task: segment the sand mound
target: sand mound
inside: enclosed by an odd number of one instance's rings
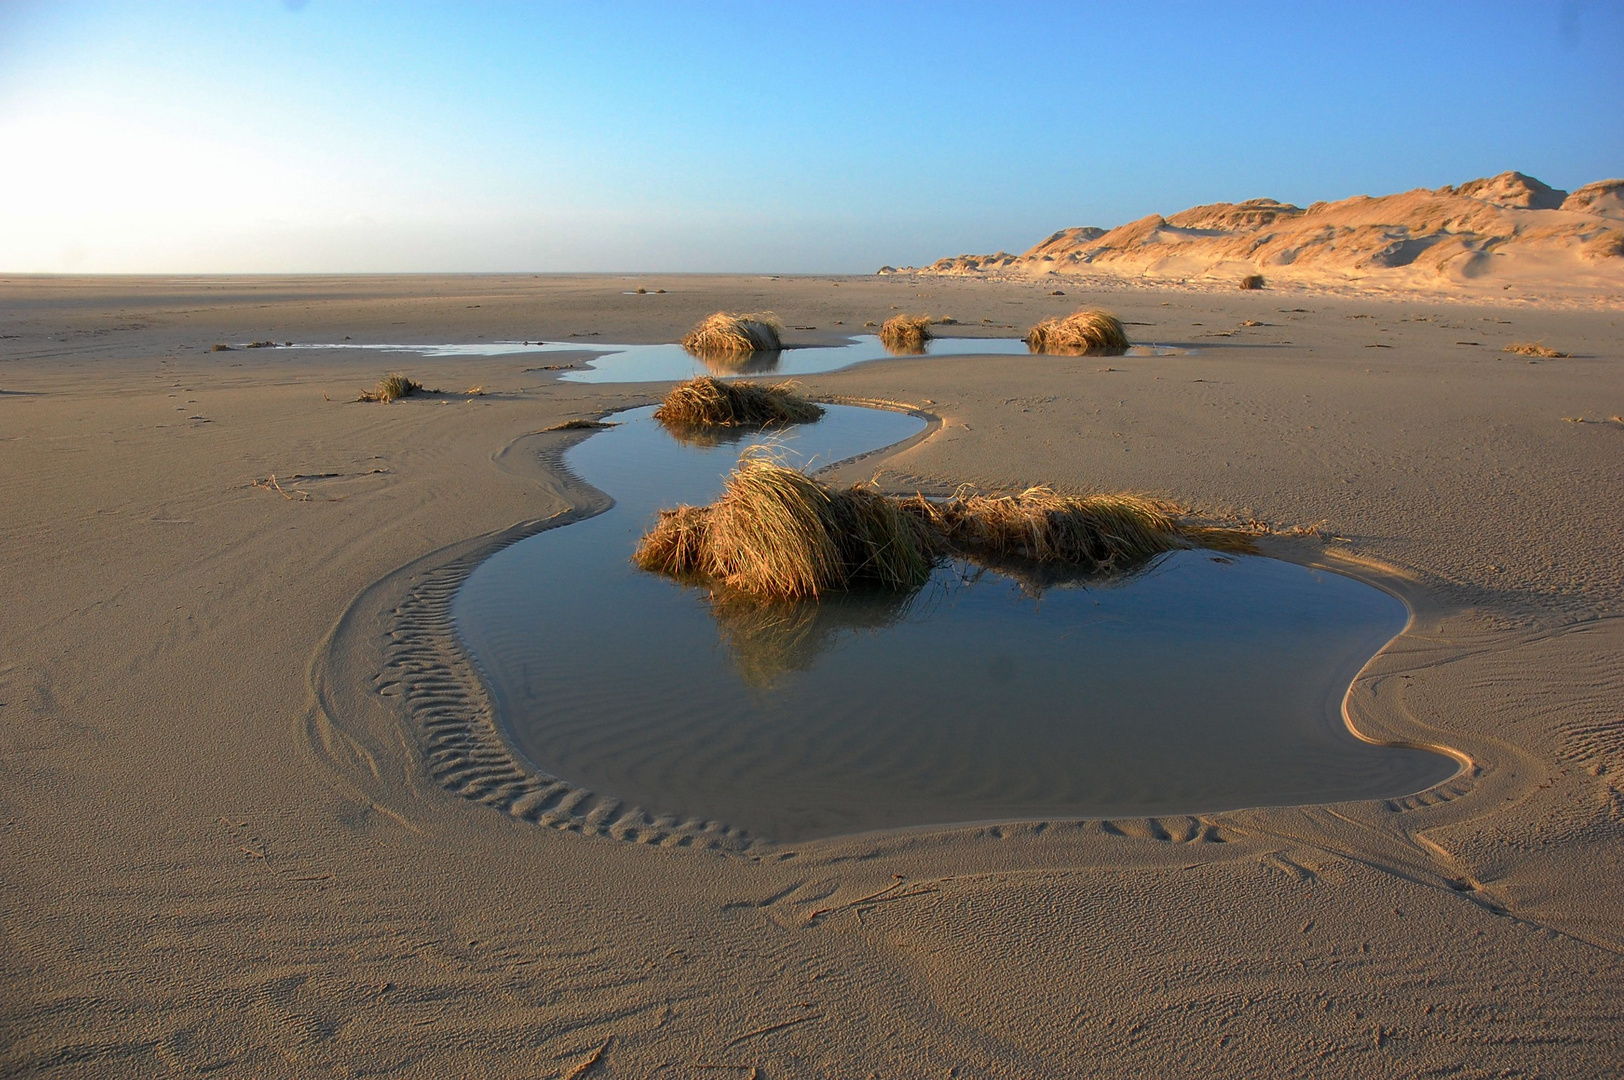
[[[1361,196],[1302,207],[1266,198],[1198,206],[1170,216],[1153,215],[1107,230],[1091,227],[1059,230],[1023,254],[963,255],[943,259],[916,272],[1020,279],[1049,274],[1230,282],[1261,272],[1271,281],[1385,291],[1484,293],[1518,287],[1543,296],[1571,296],[1624,302],[1624,180],[1598,181],[1570,194],[1515,171],[1455,185],[1378,197]]]
[[[1566,211],[1595,214],[1613,218],[1624,219],[1624,179],[1609,179],[1588,184],[1576,190],[1563,201],[1560,208]]]

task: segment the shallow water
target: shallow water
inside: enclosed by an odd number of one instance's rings
[[[712,500],[741,449],[761,437],[705,448],[680,445],[643,408],[615,416],[621,426],[595,434],[567,453],[568,467],[618,501],[594,519],[535,535],[492,556],[469,577],[452,606],[455,625],[489,683],[499,718],[512,744],[541,770],[657,814],[717,821],[785,843],[875,829],[1020,818],[1139,816],[1403,795],[1446,779],[1457,766],[1442,754],[1363,744],[1341,722],[1340,701],[1359,668],[1406,624],[1406,608],[1392,596],[1354,579],[1265,558],[1176,551],[1111,582],[1053,582],[949,564],[912,598],[859,594],[815,604],[712,608],[707,592],[632,568],[629,555],[660,507]],[[923,428],[913,416],[834,406],[821,423],[785,430],[777,440],[802,463],[824,464],[905,439]]]
[[[555,354],[593,352],[601,355],[575,362],[579,369],[563,372],[561,380],[586,383],[678,381],[709,373],[718,376],[769,375],[787,377],[825,372],[892,355],[874,335],[862,335],[843,345],[795,347],[768,353],[755,353],[735,360],[700,360],[677,344],[628,345],[575,342],[504,342],[418,345],[327,343],[297,344],[294,349],[354,349],[415,354],[433,358],[480,356],[533,355],[539,360],[550,360]],[[984,355],[1029,354],[1023,340],[1007,338],[941,338],[928,342],[924,355]]]

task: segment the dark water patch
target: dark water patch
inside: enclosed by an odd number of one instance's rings
[[[618,500],[600,517],[532,537],[495,554],[469,577],[451,607],[456,629],[483,672],[508,740],[539,770],[659,814],[718,821],[785,843],[875,829],[1019,818],[1158,815],[1401,796],[1446,779],[1457,766],[1443,755],[1362,743],[1341,722],[1341,700],[1360,667],[1406,624],[1401,602],[1351,578],[1268,559],[1181,550],[1109,581],[1029,567],[940,566],[925,589],[910,595],[855,593],[803,605],[721,598],[632,568],[630,553],[661,507],[712,500],[741,451],[764,436],[706,445],[679,445],[640,408],[573,448],[565,459],[572,471]],[[923,428],[916,417],[834,406],[822,422],[767,435],[797,464],[826,464],[910,437]]]

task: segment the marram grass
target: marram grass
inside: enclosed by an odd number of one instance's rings
[[[1033,353],[1115,356],[1124,354],[1130,345],[1121,321],[1111,313],[1096,309],[1081,310],[1063,318],[1048,318],[1032,327],[1024,339]]]
[[[423,386],[400,373],[390,373],[382,377],[374,390],[363,390],[357,400],[365,402],[379,402],[390,403],[401,398],[425,391]]]
[[[933,515],[952,548],[962,553],[1022,558],[1039,562],[1060,561],[1104,571],[1163,552],[1192,546],[1164,504],[1141,496],[1126,494],[1066,495],[1042,486],[1009,495],[962,494],[939,504],[915,496],[911,502],[919,513]]]
[[[897,353],[917,354],[925,352],[926,344],[932,337],[929,317],[900,314],[887,319],[880,328],[879,336],[882,343],[890,352]]]
[[[935,552],[929,523],[903,509],[901,502],[864,488],[832,489],[758,451],[744,455],[720,498],[709,506],[662,511],[657,525],[644,537],[633,559],[640,567],[685,579],[706,579],[742,593],[786,599],[804,599],[866,583],[899,590],[917,587],[928,580]]]
[[[697,355],[732,354],[779,350],[782,346],[781,337],[783,325],[773,313],[742,314],[718,312],[705,319],[686,334],[681,343],[689,351]]]
[[[808,423],[823,416],[823,408],[807,399],[793,383],[766,385],[749,381],[726,381],[709,376],[700,376],[677,385],[668,393],[653,416],[670,428],[735,427],[760,427],[777,424]]]
[[[949,555],[991,561],[1015,558],[1039,562],[1058,562],[1096,572],[1116,570],[1166,551],[1197,546],[1242,546],[1244,539],[1227,539],[1218,532],[1181,525],[1163,503],[1135,495],[1068,496],[1039,486],[1013,495],[959,494],[948,500],[888,496],[863,486],[834,490],[760,452],[746,454],[715,504],[663,511],[656,526],[644,537],[633,559],[641,568],[692,581],[704,581],[759,598],[802,600],[865,586],[902,591],[916,589],[927,581],[937,559]]]

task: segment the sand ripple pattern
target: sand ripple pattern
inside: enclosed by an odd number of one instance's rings
[[[385,679],[396,681],[422,746],[427,774],[447,791],[504,811],[516,819],[549,828],[631,842],[737,853],[752,847],[751,837],[718,822],[656,815],[611,796],[600,795],[537,770],[521,759],[500,734],[478,670],[459,642],[450,617],[450,603],[470,570],[493,552],[489,548],[425,573],[397,609],[385,651]]]

